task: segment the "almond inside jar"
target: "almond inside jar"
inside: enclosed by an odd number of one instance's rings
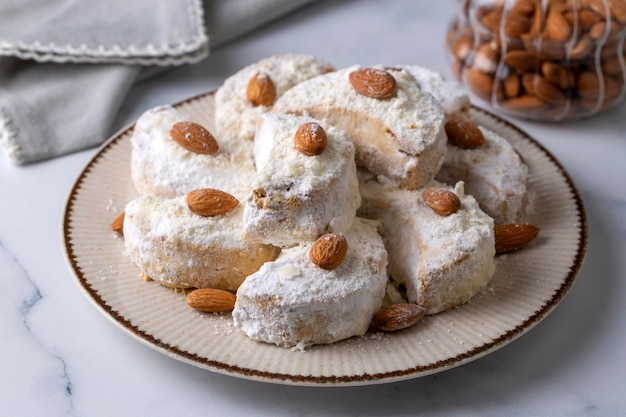
[[[538,0],[490,1],[482,0],[463,0],[458,15],[451,23],[446,42],[454,75],[475,95],[497,109],[515,116],[544,121],[557,121],[590,116],[619,103],[626,94],[625,82],[626,70],[624,42],[626,38],[626,3],[618,0],[553,0],[549,2]]]

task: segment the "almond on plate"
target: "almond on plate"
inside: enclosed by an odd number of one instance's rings
[[[383,308],[376,313],[372,319],[372,327],[378,330],[390,332],[407,328],[417,323],[423,316],[425,312],[425,309],[417,304],[409,303],[402,303],[400,304],[394,304]]]
[[[519,249],[527,244],[531,241],[538,235],[540,228],[532,224],[520,223],[508,223],[506,224],[499,224],[494,227],[495,249],[497,254],[507,253]]]
[[[225,290],[210,288],[202,288],[191,291],[187,296],[186,300],[188,305],[196,310],[208,313],[216,313],[230,311],[234,308],[236,300],[235,294]]]
[[[125,214],[125,212],[122,212],[117,216],[111,224],[111,230],[118,233],[123,233],[123,226]]]

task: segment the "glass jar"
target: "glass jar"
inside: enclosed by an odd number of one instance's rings
[[[510,115],[534,120],[557,121],[590,116],[619,103],[626,94],[626,69],[624,44],[626,36],[626,0],[463,0],[459,2],[458,12],[451,24],[447,38],[447,46],[453,71],[463,85],[494,108]]]

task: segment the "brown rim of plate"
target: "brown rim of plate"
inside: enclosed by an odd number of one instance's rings
[[[85,177],[91,170],[94,165],[107,151],[115,143],[134,127],[133,123],[117,132],[99,148],[96,154],[83,170],[70,190],[64,212],[62,228],[66,258],[82,288],[102,311],[127,332],[135,336],[151,347],[185,362],[221,373],[268,382],[297,384],[302,385],[341,386],[384,383],[419,377],[445,370],[481,357],[504,344],[512,341],[519,337],[548,315],[560,302],[572,286],[581,269],[586,254],[588,237],[588,226],[583,202],[572,180],[560,162],[542,145],[521,129],[483,109],[472,106],[472,110],[483,114],[516,131],[541,151],[558,169],[574,199],[580,228],[577,250],[567,273],[560,286],[551,297],[533,315],[500,336],[484,344],[456,356],[424,366],[418,366],[390,372],[342,376],[327,376],[295,375],[263,371],[230,365],[198,356],[161,341],[145,331],[140,329],[115,311],[89,284],[77,263],[73,246],[70,241],[70,218],[77,193]],[[201,99],[215,92],[210,90],[174,104],[174,107]]]

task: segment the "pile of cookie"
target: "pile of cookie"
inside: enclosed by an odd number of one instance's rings
[[[131,174],[139,197],[129,202],[111,227],[123,234],[127,253],[145,277],[167,287],[186,291],[189,306],[208,313],[231,312],[235,326],[253,339],[293,349],[329,343],[364,334],[370,329],[392,331],[413,325],[423,316],[437,313],[467,302],[487,286],[495,271],[494,255],[522,248],[538,234],[538,226],[517,222],[525,203],[527,167],[506,139],[472,121],[468,96],[456,83],[444,79],[441,75],[415,65],[362,67],[357,65],[339,70],[315,56],[282,55],[265,58],[234,73],[209,99],[215,100],[211,128],[189,119],[174,106],[159,106],[144,113],[135,125],[132,137]]]

